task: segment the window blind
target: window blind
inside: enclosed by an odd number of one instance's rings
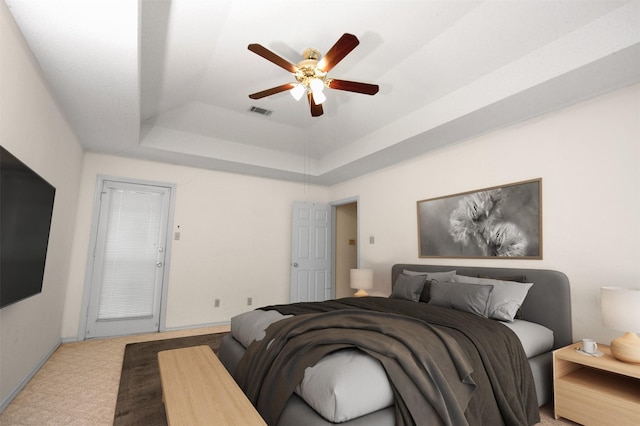
[[[119,189],[109,188],[107,192],[109,199],[109,220],[107,226],[100,302],[98,312],[98,320],[106,320],[148,317],[153,315],[156,276],[160,268],[157,268],[162,208],[162,194],[150,192],[128,191]]]

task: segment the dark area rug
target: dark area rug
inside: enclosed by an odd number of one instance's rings
[[[209,345],[217,354],[221,339],[227,332],[138,343],[126,344],[114,420],[114,426],[131,426],[135,425],[148,426],[167,426],[166,416],[162,399],[162,391],[157,356],[160,351],[185,347],[203,345]]]

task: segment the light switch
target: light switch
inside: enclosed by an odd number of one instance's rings
[[[370,236],[369,239],[369,244],[375,244],[375,238],[374,236]]]
[[[180,232],[178,231],[177,230],[174,234],[174,240],[180,240]]]

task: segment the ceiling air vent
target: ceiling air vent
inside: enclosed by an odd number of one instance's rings
[[[271,115],[273,111],[262,108],[251,106],[249,111],[259,114],[267,116]]]

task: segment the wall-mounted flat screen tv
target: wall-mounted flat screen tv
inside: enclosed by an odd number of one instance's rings
[[[4,148],[0,146],[0,308],[17,302],[41,292],[55,195],[55,188]]]

